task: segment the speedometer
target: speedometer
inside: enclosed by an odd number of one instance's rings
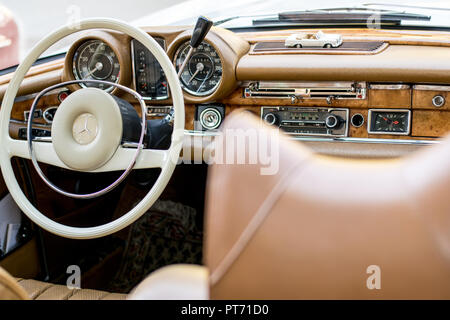
[[[116,83],[119,81],[120,71],[120,65],[117,56],[110,46],[100,40],[89,40],[80,45],[80,46],[75,52],[73,58],[73,74],[77,80],[102,80]],[[103,84],[91,83],[87,82],[80,85],[84,87],[96,87],[108,91],[112,90],[113,86],[108,86]]]
[[[214,92],[219,85],[222,78],[222,63],[218,53],[211,45],[203,41],[192,54],[183,71],[180,78],[183,89],[190,94],[197,96],[205,96]],[[190,45],[189,42],[185,42],[180,46],[175,55],[175,64],[177,72],[183,64],[190,49]]]

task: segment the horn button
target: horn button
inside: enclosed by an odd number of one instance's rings
[[[120,108],[115,99],[109,94],[97,88],[84,88],[76,91],[71,94],[60,104],[54,118],[52,125],[52,142],[57,155],[62,162],[72,169],[80,171],[91,171],[101,167],[112,158],[122,140],[123,124]]]
[[[92,114],[88,113],[84,113],[77,117],[73,123],[72,134],[75,141],[81,145],[85,145],[90,143],[97,137],[98,129],[98,123],[96,118]]]

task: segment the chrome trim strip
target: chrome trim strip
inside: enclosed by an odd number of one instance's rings
[[[291,136],[287,138],[298,141],[323,142],[331,142],[354,143],[384,144],[405,145],[430,145],[442,143],[440,140],[426,140],[408,139],[404,139],[364,138],[340,137],[321,137]],[[206,136],[210,137],[219,135],[219,131],[211,132],[205,132],[190,130],[184,130],[184,134],[187,136]]]
[[[151,117],[164,117],[168,115],[173,107],[174,106],[168,106],[160,105],[162,106],[156,105],[147,105],[146,108],[146,116]],[[164,109],[168,111],[164,113],[159,113],[151,112],[150,113],[151,109]]]
[[[370,134],[380,134],[399,135],[409,135],[410,133],[411,121],[411,110],[407,109],[369,109],[368,112],[368,119],[367,132]],[[399,112],[397,113],[404,112],[402,113],[407,112],[408,114],[408,120],[407,131],[405,132],[400,132],[380,131],[372,131],[371,128],[372,111],[377,112]]]
[[[378,90],[395,90],[410,89],[411,87],[410,85],[406,84],[369,84],[369,89]]]
[[[220,133],[220,131],[204,131],[190,130],[186,130],[185,128],[184,133],[185,135],[190,136],[194,136],[207,137],[218,136]]]
[[[341,137],[333,138],[323,138],[301,137],[294,137],[293,140],[305,141],[326,142],[334,142],[355,143],[378,144],[383,144],[406,145],[427,145],[438,144],[441,142],[438,140],[427,140],[405,139],[388,139],[366,138],[353,138],[349,137],[339,138]]]
[[[421,84],[417,85],[414,85],[413,88],[414,90],[433,91],[450,91],[450,85],[430,85]]]
[[[362,100],[366,99],[366,82],[360,82],[351,81],[343,82],[298,82],[294,81],[290,82],[262,81],[247,81],[243,83],[244,87],[244,98],[287,99],[326,99],[330,98],[335,99],[355,99]]]
[[[252,81],[243,81],[241,85],[242,87],[246,87],[253,83],[258,83],[258,87],[263,89],[278,88],[324,88],[351,88],[354,84],[358,84],[357,88],[366,88],[366,82],[348,81],[322,81],[312,82],[290,81],[259,81],[256,80]]]

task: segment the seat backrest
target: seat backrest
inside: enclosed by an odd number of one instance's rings
[[[256,149],[260,152],[264,145],[262,137],[266,133],[278,141],[271,150],[272,160],[278,162],[278,169],[272,175],[261,175],[261,169],[269,166],[258,161],[253,164],[215,164],[209,167],[206,205],[205,262],[210,271],[211,299],[409,299],[450,298],[450,138],[445,139],[441,144],[429,147],[399,160],[350,160],[318,156],[299,143],[290,140],[274,129],[263,126],[255,116],[241,112],[230,115],[224,125],[223,150],[234,150],[249,157]],[[258,131],[258,143],[239,149],[234,129],[242,132]]]

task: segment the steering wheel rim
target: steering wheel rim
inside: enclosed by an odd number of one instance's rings
[[[19,66],[10,82],[4,97],[0,111],[0,166],[6,184],[14,200],[24,213],[35,223],[49,232],[63,237],[75,239],[88,239],[97,238],[109,235],[126,227],[135,221],[147,211],[159,197],[169,181],[177,163],[182,146],[184,129],[184,101],[181,87],[175,69],[165,52],[150,35],[139,29],[119,20],[106,18],[95,18],[82,20],[73,24],[63,26],[46,37],[36,44]],[[18,156],[30,159],[30,155],[23,151],[23,141],[12,139],[9,134],[10,115],[20,86],[27,72],[42,53],[55,43],[73,33],[90,29],[108,29],[124,33],[142,43],[155,57],[160,64],[166,76],[171,92],[174,110],[174,120],[171,146],[164,152],[159,152],[161,158],[156,162],[161,169],[160,174],[155,184],[141,201],[128,212],[119,218],[103,225],[84,228],[67,226],[51,220],[39,211],[27,198],[21,189],[15,177],[12,167],[11,157]],[[111,160],[112,164],[103,166],[104,171],[112,171],[118,164],[125,153],[120,153],[118,149]],[[140,163],[134,168],[150,168],[151,156],[157,154],[148,152],[148,156],[141,154],[139,158]],[[59,159],[52,159],[49,155],[50,163],[61,167],[65,167]],[[101,172],[102,169],[91,171],[93,172]]]

